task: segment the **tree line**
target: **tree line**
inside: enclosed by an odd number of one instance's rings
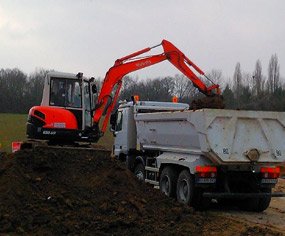
[[[270,58],[267,70],[263,70],[260,59],[256,61],[255,67],[251,73],[242,71],[241,63],[237,62],[232,78],[225,78],[223,75],[221,70],[213,70],[206,74],[209,79],[215,83],[221,85],[222,93],[226,108],[231,109],[259,110],[276,111],[285,111],[285,83],[282,81],[280,73],[280,65],[278,60],[278,56],[275,54]],[[143,81],[134,78],[126,77],[123,84],[123,90],[121,94],[121,99],[127,99],[133,94],[139,94],[142,100],[171,101],[172,96],[177,96],[180,101],[190,103],[194,99],[200,98],[203,95],[193,86],[191,81],[183,75],[177,75],[173,77],[158,78],[153,80]],[[211,82],[203,80],[208,86]]]
[[[49,70],[39,69],[29,75],[16,68],[12,69],[0,69],[0,113],[27,113],[32,106],[39,105],[41,101],[44,83],[44,79]]]
[[[235,69],[231,78],[225,78],[220,70],[213,70],[206,74],[213,82],[221,85],[222,93],[225,102],[226,108],[231,109],[262,110],[281,111],[285,111],[285,85],[281,78],[280,71],[280,65],[278,60],[278,56],[275,54],[270,58],[267,70],[263,70],[260,59],[256,61],[255,67],[252,72],[244,72],[240,63],[237,63]],[[49,70],[39,69],[29,75],[16,68],[14,69],[0,69],[0,113],[27,113],[32,106],[39,105],[41,101],[44,83],[44,79]],[[130,100],[131,96],[135,95],[139,95],[141,100],[166,101],[171,101],[173,96],[177,96],[180,102],[190,103],[194,99],[200,98],[202,95],[193,85],[191,81],[182,74],[178,74],[173,76],[143,80],[129,76],[124,77],[122,90],[120,96],[120,100]],[[97,78],[99,86],[103,79]],[[209,85],[210,81],[202,80]]]

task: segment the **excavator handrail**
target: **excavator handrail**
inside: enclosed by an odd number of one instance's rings
[[[191,69],[191,67],[202,76],[204,76],[208,79],[203,71],[177,48],[173,44],[166,40],[163,39],[161,43],[152,47],[148,47],[128,55],[116,60],[113,66],[107,72],[99,94],[93,119],[94,129],[99,133],[98,135],[102,136],[106,130],[109,118],[118,98],[122,84],[122,80],[125,75],[129,73],[161,62],[167,60],[171,63],[188,78],[192,81],[193,85],[198,88],[198,90],[207,96],[212,96],[215,90],[217,95],[220,93],[219,84],[214,84],[208,87],[206,85]],[[164,53],[143,57],[145,58],[136,58],[140,55],[150,51],[158,46],[162,46],[164,50]],[[107,98],[112,92],[116,84],[117,86],[113,99],[110,104]],[[104,113],[106,113],[101,130],[99,128],[99,123]]]

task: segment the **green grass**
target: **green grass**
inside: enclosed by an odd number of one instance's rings
[[[11,143],[14,141],[22,141],[26,140],[26,125],[27,115],[25,114],[8,114],[2,113],[0,116],[0,150],[3,151],[7,152],[11,152]],[[113,149],[112,148],[113,142],[114,140],[112,134],[109,130],[107,130],[104,136],[99,140],[98,144],[103,146],[109,150]]]
[[[0,141],[2,148],[1,146],[0,151],[11,152],[11,143],[14,141],[22,141],[26,139],[26,133],[25,135],[26,129],[26,125],[27,115],[25,114],[0,114]]]
[[[98,141],[98,145],[102,145],[103,146],[109,150],[111,151],[112,150],[113,142],[114,144],[114,139],[113,135],[109,130],[109,128],[105,133],[103,137]]]

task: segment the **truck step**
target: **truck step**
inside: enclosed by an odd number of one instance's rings
[[[159,186],[159,182],[157,181],[152,180],[148,179],[145,179],[145,182],[148,183],[153,184],[151,185]]]
[[[153,167],[145,166],[145,170],[148,171],[157,172],[158,173],[159,172],[159,168]]]

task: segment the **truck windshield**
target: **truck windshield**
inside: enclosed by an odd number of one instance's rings
[[[70,79],[65,79],[53,78],[51,79],[50,100],[50,105],[53,106],[60,106],[65,107],[80,108],[82,107],[81,92],[81,87],[78,81]]]

